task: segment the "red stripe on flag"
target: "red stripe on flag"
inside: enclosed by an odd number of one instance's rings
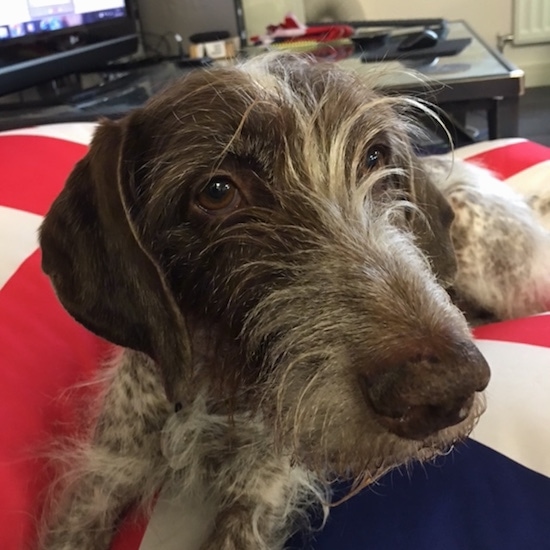
[[[550,315],[542,315],[538,316],[512,320],[478,327],[474,329],[474,335],[476,339],[503,341],[507,342],[520,343],[545,347],[550,347]]]
[[[76,384],[90,380],[96,372],[102,358],[111,347],[76,323],[62,307],[55,295],[47,278],[40,272],[40,253],[37,251],[25,261],[0,291],[0,380],[0,417],[3,421],[0,437],[0,484],[2,503],[0,515],[0,537],[2,549],[34,548],[35,531],[42,501],[47,495],[47,486],[53,472],[48,468],[44,453],[51,450],[51,444],[57,439],[74,432],[85,409],[80,405],[91,397],[92,387],[69,390]]]
[[[550,160],[550,148],[544,146],[530,141],[525,141],[489,150],[464,159],[479,164],[493,172],[502,179],[506,179],[532,166],[542,162]]]
[[[39,136],[9,135],[0,137],[0,164],[2,168],[1,183],[1,197],[0,204],[10,207],[42,215],[46,213],[54,199],[58,195],[75,163],[87,153],[87,147],[81,144],[54,138]]]

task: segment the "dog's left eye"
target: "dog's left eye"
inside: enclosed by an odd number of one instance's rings
[[[364,161],[365,163],[365,167],[369,170],[373,169],[380,166],[385,162],[386,158],[386,152],[384,147],[376,145],[369,148],[366,153]]]
[[[229,178],[223,177],[218,177],[212,179],[202,188],[197,196],[197,203],[204,211],[221,213],[223,211],[233,210],[239,206],[241,202],[241,196],[236,186]]]

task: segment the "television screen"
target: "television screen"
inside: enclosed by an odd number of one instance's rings
[[[128,0],[0,0],[0,94],[5,94],[74,72],[85,71],[113,59],[135,52],[137,48],[136,27],[129,8]]]
[[[0,7],[0,40],[6,40],[20,38],[27,36],[31,37],[40,34],[98,22],[117,17],[125,17],[127,13],[124,0],[5,0]]]

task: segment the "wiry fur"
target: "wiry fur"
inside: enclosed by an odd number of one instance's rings
[[[468,434],[484,408],[480,392],[488,382],[488,367],[473,344],[465,320],[444,289],[457,271],[449,231],[453,213],[423,172],[409,142],[414,130],[409,112],[419,106],[413,100],[380,96],[371,83],[333,67],[290,56],[275,56],[232,67],[194,73],[118,123],[103,122],[85,159],[78,165],[47,216],[41,234],[44,266],[68,312],[96,333],[126,348],[109,376],[98,419],[49,520],[41,547],[48,550],[106,550],[122,513],[133,503],[147,503],[163,486],[186,495],[198,480],[216,509],[215,526],[201,550],[279,549],[312,503],[327,507],[330,480],[337,476],[355,479],[360,488],[392,468],[413,460],[428,460]],[[209,212],[198,206],[199,196],[210,178],[229,178],[242,199],[231,211]],[[379,152],[378,162],[370,163],[369,151]]]
[[[457,258],[458,272],[453,286],[460,304],[472,317],[483,318],[488,315],[494,319],[509,319],[547,311],[550,307],[550,224],[548,220],[548,192],[543,190],[543,194],[522,196],[495,177],[491,172],[480,166],[449,157],[431,157],[424,160],[429,176],[440,189],[452,207],[455,215],[451,232]]]

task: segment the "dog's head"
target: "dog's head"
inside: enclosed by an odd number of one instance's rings
[[[468,432],[480,411],[478,394],[488,381],[488,367],[471,341],[468,326],[441,286],[452,278],[456,267],[449,235],[451,210],[418,168],[411,146],[410,100],[381,96],[368,81],[334,67],[291,56],[276,56],[234,67],[195,72],[119,122],[102,122],[86,157],[78,164],[46,218],[41,233],[43,264],[67,310],[81,323],[112,342],[144,352],[157,360],[170,400],[191,400],[199,386],[230,408],[260,411],[284,445],[293,449],[298,460],[342,471],[350,469],[375,473],[415,456],[424,457]]]

